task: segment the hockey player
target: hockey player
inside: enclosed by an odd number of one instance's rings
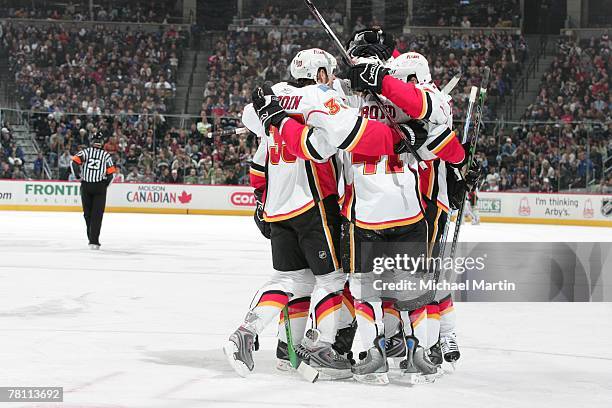
[[[475,189],[468,193],[466,200],[465,207],[466,216],[469,216],[471,219],[472,225],[478,225],[480,222],[480,218],[478,212],[477,205],[478,197]]]
[[[419,200],[418,179],[413,159],[407,155],[400,157],[390,148],[384,151],[377,151],[372,147],[358,152],[345,143],[334,143],[333,135],[321,135],[315,130],[288,120],[281,123],[281,137],[291,151],[301,157],[313,160],[321,160],[337,153],[337,148],[347,151],[344,156],[344,173],[347,178],[347,190],[342,213],[349,219],[343,228],[347,250],[345,254],[345,271],[358,273],[351,274],[351,291],[354,295],[359,331],[364,345],[372,344],[371,348],[361,355],[362,359],[353,366],[354,378],[361,381],[379,383],[388,383],[384,343],[384,326],[382,320],[382,302],[380,294],[374,288],[374,278],[368,265],[375,256],[374,242],[385,246],[386,255],[391,256],[393,251],[408,253],[417,258],[426,252],[427,232]],[[413,86],[410,90],[413,97],[410,101],[413,111],[423,111],[424,98],[420,91]],[[405,131],[414,146],[418,147],[424,142],[427,135],[404,126]],[[388,138],[379,140],[379,146],[383,146]],[[347,109],[340,100],[338,109]],[[358,262],[362,257],[367,258],[369,262]],[[321,115],[334,115],[323,111]]]
[[[453,125],[451,98],[442,92],[433,84],[427,61],[421,54],[410,52],[399,56],[387,64],[391,76],[406,82],[411,82],[426,92],[436,107],[429,119],[422,122],[430,138],[426,144],[419,150],[420,155],[427,160],[427,170],[420,169],[420,190],[423,198],[428,229],[429,255],[435,258],[440,256],[440,240],[444,233],[451,203],[457,196],[463,194],[466,185],[472,186],[476,183],[477,173],[469,171],[464,181],[457,169],[461,166],[465,157],[464,150],[453,132],[449,132]],[[438,301],[411,312],[411,320],[415,331],[422,331],[420,338],[428,338],[423,347],[432,348],[432,361],[440,365],[442,358],[438,358],[438,333],[446,359],[453,361],[459,356],[454,333],[455,316],[450,294],[445,295],[437,293]],[[449,193],[447,179],[452,187]],[[390,100],[398,100],[392,94]]]
[[[352,376],[350,363],[332,348],[337,329],[342,290],[346,279],[341,269],[339,254],[340,224],[337,187],[339,172],[338,164],[334,158],[336,149],[327,144],[327,140],[350,151],[360,152],[385,148],[389,151],[401,138],[387,126],[362,119],[354,109],[348,109],[334,91],[324,85],[337,65],[332,56],[319,48],[299,52],[293,60],[290,69],[295,82],[277,84],[267,91],[268,95],[260,88],[253,93],[253,104],[246,107],[242,119],[245,126],[262,138],[251,168],[260,179],[260,185],[255,189],[258,200],[258,221],[265,233],[270,235],[275,273],[269,281],[255,296],[243,323],[230,337],[224,348],[230,364],[243,377],[254,368],[252,355],[256,337],[278,314],[289,301],[311,295],[311,311],[313,328],[308,330],[302,342],[301,357],[322,373],[319,378],[338,379]],[[284,131],[298,132],[297,143],[290,148],[284,141],[282,135]],[[317,146],[326,152],[322,155],[317,151]]]

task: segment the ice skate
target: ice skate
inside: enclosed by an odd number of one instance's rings
[[[356,381],[369,384],[380,385],[385,385],[389,384],[388,373],[387,375],[389,369],[385,352],[385,340],[384,335],[379,335],[374,341],[374,346],[365,352],[360,353],[359,360],[353,365],[352,369],[353,377]]]
[[[318,379],[325,380],[333,380],[349,378],[352,376],[350,362],[333,348],[332,344],[320,340],[320,332],[315,329],[309,329],[306,333],[302,342],[296,349],[299,358],[320,373]]]
[[[242,326],[240,326],[230,337],[229,339],[223,347],[224,352],[229,363],[232,367],[240,376],[245,377],[250,374],[254,367],[254,363],[252,353],[255,348],[255,342],[256,334],[250,330]]]
[[[352,353],[351,351],[356,331],[357,330],[356,321],[353,321],[349,326],[338,330],[335,341],[333,345],[334,349],[343,356],[350,360],[352,357]]]
[[[454,371],[456,368],[456,364],[460,357],[460,353],[456,339],[456,336],[454,332],[450,332],[452,333],[445,334],[440,337],[440,345],[441,351],[445,361],[449,363],[451,367],[451,371]]]
[[[278,339],[278,342],[276,352],[276,358],[277,356],[276,365],[276,369],[283,372],[292,371],[296,370],[291,366],[288,351],[288,344]]]
[[[428,353],[429,358],[432,363],[437,365],[441,365],[443,361],[443,358],[440,346],[440,341],[437,341],[429,350],[429,355]]]
[[[406,343],[404,335],[403,330],[400,329],[399,331],[388,339],[386,339],[385,346],[385,351],[387,358],[392,358],[405,357],[406,353]]]
[[[100,250],[100,245],[98,244],[89,244],[89,249],[92,250]]]
[[[407,358],[400,363],[400,368],[404,377],[406,377],[406,381],[413,385],[433,382],[442,374],[442,370],[436,365],[431,362],[428,358],[423,347],[418,345],[418,340],[413,336],[406,336],[407,351],[408,353]]]

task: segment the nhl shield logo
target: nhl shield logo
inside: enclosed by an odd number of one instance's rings
[[[602,203],[601,210],[602,215],[606,217],[612,217],[612,197],[607,197],[602,199]]]

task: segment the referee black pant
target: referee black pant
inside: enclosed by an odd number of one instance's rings
[[[105,208],[106,198],[107,186],[105,181],[97,182],[87,182],[83,181],[81,185],[81,196],[84,216],[87,228],[87,234],[90,244],[94,244],[99,245],[99,237]]]

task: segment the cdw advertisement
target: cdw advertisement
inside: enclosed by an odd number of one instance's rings
[[[128,212],[133,211],[169,213],[234,214],[234,215],[251,214],[255,207],[255,199],[250,186],[214,186],[159,184],[114,183],[108,188],[107,199],[107,211]],[[80,183],[48,181],[0,181],[0,209],[29,210],[80,210],[81,203],[80,196]]]
[[[479,192],[478,209],[483,221],[490,221],[527,222],[553,224],[576,225],[612,226],[612,195],[560,194],[524,193],[513,193]]]

